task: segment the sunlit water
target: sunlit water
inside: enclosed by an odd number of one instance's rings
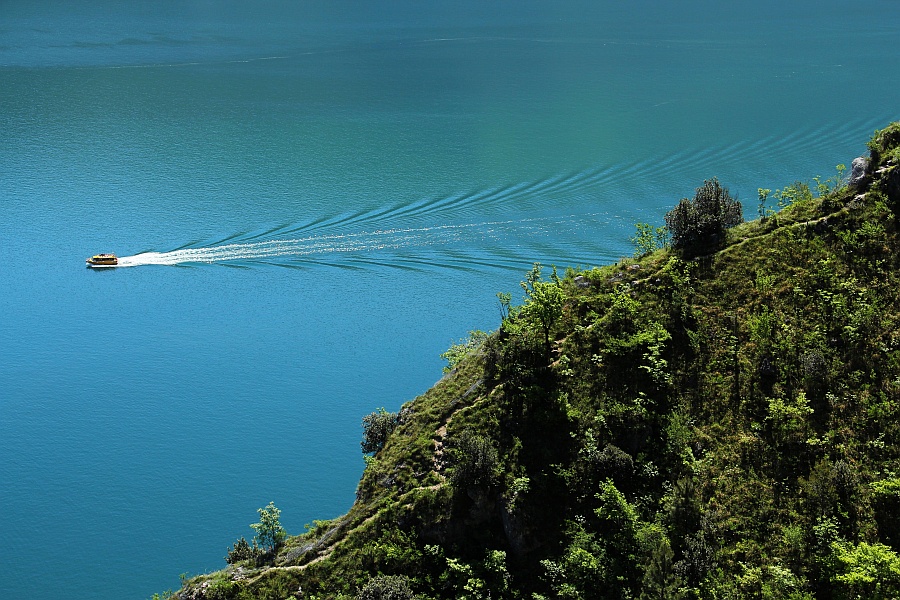
[[[0,3],[0,515],[3,596],[26,598],[143,598],[178,584],[178,575],[218,569],[230,543],[251,533],[257,508],[275,500],[291,533],[300,533],[305,523],[338,515],[350,506],[363,464],[359,449],[361,416],[382,406],[394,410],[440,378],[440,352],[471,329],[494,329],[499,317],[496,292],[515,291],[532,262],[589,267],[630,255],[635,222],[661,223],[665,210],[714,175],[744,200],[748,217],[756,212],[756,189],[834,173],[834,166],[863,153],[871,131],[898,117],[896,82],[900,4],[885,0],[850,7],[839,2],[756,3],[746,9],[718,2],[653,3],[421,2],[164,2],[128,5],[100,0],[54,5],[16,0]],[[123,268],[86,269],[83,260],[97,252],[116,252]]]

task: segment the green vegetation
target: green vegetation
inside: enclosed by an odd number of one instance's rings
[[[267,507],[258,509],[261,522],[249,525],[257,532],[255,539],[263,549],[269,552],[274,552],[283,542],[287,536],[286,532],[280,523],[280,515],[281,511],[274,504],[274,502],[270,502]]]
[[[390,435],[396,427],[399,422],[399,414],[389,412],[382,406],[378,411],[371,413],[363,418],[363,438],[361,442],[361,449],[364,454],[369,454],[376,453],[382,449]]]
[[[741,203],[732,197],[727,188],[723,188],[715,178],[707,181],[696,191],[693,200],[683,198],[677,206],[665,215],[666,226],[671,235],[672,247],[688,254],[695,255],[715,249],[724,242],[726,230],[736,226],[743,222],[742,207]]]
[[[636,234],[630,239],[635,247],[635,258],[642,258],[658,250],[667,248],[669,243],[669,230],[665,227],[655,227],[646,223],[636,223]]]
[[[273,501],[266,506],[257,510],[260,516],[260,522],[249,525],[257,532],[252,541],[248,543],[244,537],[240,538],[229,551],[225,559],[227,563],[232,565],[243,564],[258,566],[265,564],[274,557],[275,553],[284,542],[287,537],[287,533],[280,523],[280,517],[281,511],[275,506]]]
[[[409,586],[408,579],[403,576],[377,576],[373,578],[364,586],[359,595],[359,600],[412,600],[413,594]]]
[[[480,330],[474,330],[469,332],[468,338],[451,345],[449,349],[439,356],[448,362],[448,366],[443,368],[443,373],[450,373],[464,357],[471,352],[478,349],[487,338],[489,334]]]
[[[283,541],[267,565],[238,562],[219,572],[190,579],[176,595],[181,598],[319,598],[520,599],[779,598],[833,600],[900,597],[900,124],[893,124],[873,137],[868,172],[859,185],[847,187],[840,176],[828,182],[793,183],[775,192],[760,190],[762,219],[741,224],[728,191],[712,179],[666,217],[672,243],[643,245],[635,260],[543,279],[539,264],[525,277],[523,305],[513,307],[510,294],[500,294],[501,323],[497,331],[458,354],[448,375],[401,410],[402,419],[373,412],[371,445],[366,430],[362,449],[374,452],[359,483],[356,502],[347,514]],[[780,212],[768,212],[767,199],[778,199]],[[378,418],[392,423],[382,436]]]

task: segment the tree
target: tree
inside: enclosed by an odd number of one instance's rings
[[[666,226],[671,234],[672,247],[681,250],[687,254],[695,254],[716,248],[724,241],[726,230],[743,222],[742,208],[741,203],[731,196],[727,188],[722,187],[716,178],[704,182],[703,186],[697,189],[693,200],[683,198],[676,207],[665,215]]]
[[[480,330],[471,330],[467,339],[462,340],[458,343],[454,344],[445,352],[440,355],[442,359],[447,360],[448,365],[442,369],[446,373],[450,373],[467,354],[481,346],[489,334]]]
[[[274,504],[274,502],[270,502],[267,507],[258,509],[260,517],[260,522],[250,525],[257,533],[254,541],[258,543],[262,548],[268,551],[273,552],[283,543],[287,536],[285,529],[281,525],[279,520],[281,511]]]
[[[645,567],[642,583],[641,600],[666,600],[677,597],[678,580],[674,572],[674,554],[668,539],[663,536],[658,539],[651,552],[649,563]]]
[[[879,543],[871,544],[863,542],[857,545],[836,542],[831,545],[833,554],[840,568],[833,579],[845,589],[849,598],[863,598],[878,599],[897,598],[900,593],[900,557],[887,546]]]
[[[525,302],[521,309],[520,315],[526,320],[537,325],[543,335],[548,356],[550,352],[550,336],[552,327],[562,314],[565,297],[561,286],[561,282],[554,266],[550,281],[541,281],[541,267],[540,263],[535,263],[531,271],[521,285],[526,295]]]
[[[658,249],[663,249],[667,247],[668,241],[668,230],[664,227],[654,227],[649,224],[641,222],[636,224],[636,233],[631,239],[636,249],[634,254],[635,258],[640,258],[651,254]]]
[[[399,414],[388,412],[383,406],[376,411],[364,417],[362,421],[363,430],[363,439],[361,442],[361,447],[364,454],[376,453],[382,449],[386,443],[387,439],[399,423]]]

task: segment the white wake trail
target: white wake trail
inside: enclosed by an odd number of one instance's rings
[[[396,229],[357,233],[324,235],[295,239],[275,240],[183,249],[167,252],[148,252],[119,258],[118,267],[130,267],[148,265],[176,265],[190,263],[209,263],[291,257],[297,258],[334,253],[364,252],[420,246],[443,245],[475,238],[497,237],[496,228],[513,222],[507,221],[472,224],[452,225],[407,229]]]

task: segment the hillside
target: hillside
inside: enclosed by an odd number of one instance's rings
[[[644,256],[599,269],[560,275],[536,268],[526,276],[524,305],[513,306],[501,295],[504,319],[495,333],[456,348],[453,371],[395,415],[373,415],[369,449],[375,450],[358,485],[357,501],[347,514],[280,543],[276,553],[238,560],[223,571],[186,580],[177,598],[511,598],[894,598],[900,596],[900,371],[900,124],[895,123],[873,136],[866,174],[851,186],[839,181],[789,185],[775,194],[781,205],[777,214],[760,205],[761,219],[728,228],[723,235],[674,249],[649,236],[639,246]]]

